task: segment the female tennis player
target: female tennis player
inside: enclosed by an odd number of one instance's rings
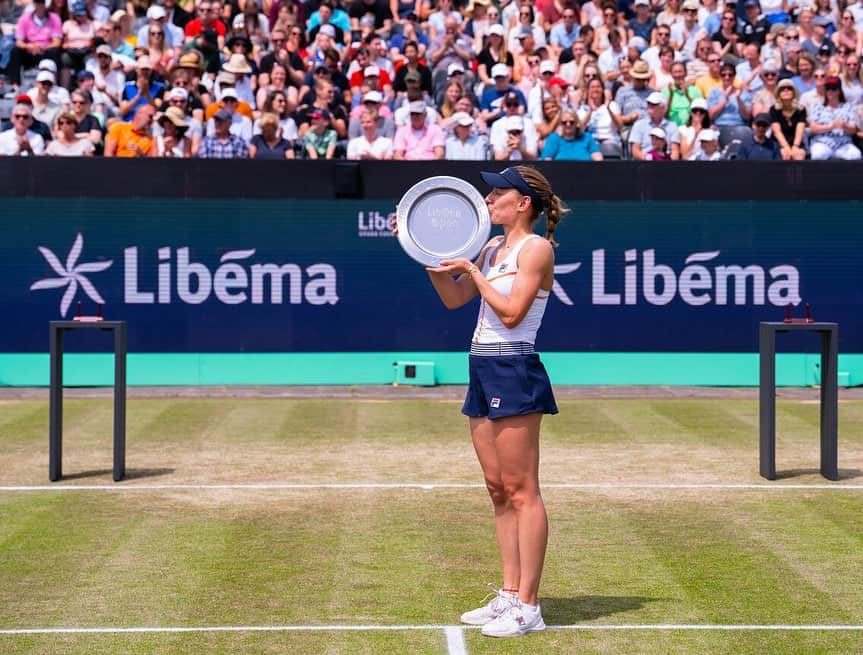
[[[481,299],[477,323],[471,343],[469,361],[469,385],[462,412],[468,416],[472,439],[494,508],[497,540],[502,562],[503,584],[488,604],[460,616],[463,623],[482,626],[483,635],[499,637],[518,636],[546,629],[537,598],[547,542],[547,517],[539,486],[539,436],[543,414],[554,414],[558,411],[547,372],[533,348],[553,282],[553,234],[564,210],[546,178],[532,167],[515,166],[498,173],[482,172],[482,179],[493,188],[486,198],[492,224],[503,226],[503,236],[491,238],[474,263],[466,259],[443,260],[439,267],[428,269],[432,283],[446,308],[456,309],[479,295]],[[544,239],[532,231],[535,223],[544,211],[548,229]]]

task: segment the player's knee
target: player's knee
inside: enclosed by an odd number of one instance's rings
[[[506,494],[506,490],[503,484],[500,480],[490,480],[486,479],[486,487],[493,504],[498,505],[503,505],[507,503],[508,499]]]

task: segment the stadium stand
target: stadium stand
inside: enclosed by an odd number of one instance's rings
[[[704,159],[702,144],[717,132],[721,159],[737,160],[740,143],[752,143],[755,116],[771,116],[766,134],[758,133],[759,153],[778,151],[780,159],[860,159],[863,142],[863,84],[860,63],[863,46],[863,1],[793,2],[714,0],[507,0],[229,0],[0,0],[0,154],[13,156],[224,157],[238,158],[465,159]],[[74,148],[75,138],[94,143]]]

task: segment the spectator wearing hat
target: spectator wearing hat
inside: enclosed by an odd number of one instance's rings
[[[11,115],[12,127],[0,134],[0,155],[7,156],[35,156],[43,154],[45,147],[45,143],[42,137],[30,129],[33,119],[31,107],[25,103],[16,103],[13,108]]]
[[[810,153],[813,160],[837,159],[848,160],[861,160],[861,152],[852,142],[852,138],[858,131],[856,110],[845,99],[840,78],[830,75],[825,81],[825,102],[814,106],[810,122],[810,131],[812,135],[810,146]]]
[[[51,59],[43,59],[39,61],[37,69],[37,78],[40,73],[46,72],[51,74],[50,80],[47,74],[43,76],[44,85],[47,89],[48,97],[52,103],[60,105],[66,110],[69,106],[69,91],[64,87],[56,83],[56,78],[58,69],[55,61]],[[40,91],[40,84],[37,80],[33,87],[26,92],[35,103]]]
[[[760,113],[754,117],[752,127],[754,132],[742,141],[737,150],[737,159],[770,161],[782,159],[779,146],[776,140],[768,134],[772,120],[770,115],[766,113]]]
[[[28,94],[32,100],[32,116],[36,119],[52,127],[56,119],[59,115],[64,110],[63,106],[51,99],[51,91],[55,84],[54,75],[50,71],[44,70],[40,70],[37,75],[35,86]]]
[[[535,160],[538,155],[538,137],[534,124],[521,115],[517,107],[511,103],[505,106],[505,115],[491,125],[489,139],[494,155],[494,160]]]
[[[653,91],[647,83],[650,76],[650,72],[646,62],[637,60],[632,66],[630,71],[631,83],[625,85],[620,88],[615,96],[615,100],[620,108],[620,119],[623,126],[628,127],[647,115],[647,98]]]
[[[228,61],[223,64],[222,70],[232,74],[234,78],[233,88],[236,93],[237,99],[244,102],[254,109],[256,105],[255,94],[252,83],[253,77],[253,69],[245,55],[240,53],[235,53],[230,56]]]
[[[33,10],[22,14],[15,27],[15,46],[11,51],[6,73],[15,89],[21,84],[21,69],[35,66],[39,60],[49,59],[55,62],[55,66],[60,60],[60,50],[63,39],[62,23],[58,14],[47,10],[45,0],[33,0]]]
[[[225,159],[246,159],[249,155],[248,141],[231,132],[234,117],[228,109],[220,109],[213,115],[214,131],[213,135],[209,134],[202,139],[197,155],[200,158]]]
[[[239,103],[237,92],[231,87],[222,88],[220,99],[223,107],[218,111],[225,111],[230,121],[229,131],[236,136],[241,137],[246,144],[250,142],[253,135],[253,127],[252,122],[247,116],[242,114],[238,111]],[[206,133],[211,136],[216,134],[217,126],[215,116],[208,121]]]
[[[105,141],[105,157],[133,158],[152,157],[156,155],[156,144],[152,132],[152,124],[156,109],[148,103],[137,107],[131,122],[115,122],[110,126]]]
[[[336,131],[330,127],[330,116],[327,109],[314,109],[307,114],[310,124],[303,136],[303,140],[306,156],[310,159],[334,159],[338,137]]]
[[[409,117],[408,123],[399,127],[396,132],[393,145],[393,158],[399,160],[426,160],[443,159],[445,151],[445,141],[443,132],[436,122],[427,121],[426,104],[420,100],[414,100],[408,104]]]
[[[70,7],[70,19],[64,22],[62,27],[63,37],[62,46],[60,78],[62,85],[68,89],[72,75],[84,68],[85,62],[92,50],[92,43],[95,36],[96,26],[91,16],[85,0],[73,0]]]
[[[354,106],[360,105],[365,92],[372,90],[377,90],[382,94],[387,102],[391,101],[394,97],[392,82],[387,72],[374,65],[370,65],[365,67],[362,71],[358,71],[351,77],[351,87],[354,92],[354,96],[352,101]],[[357,81],[356,87],[352,82]]]
[[[752,113],[755,115],[765,112],[769,112],[771,107],[776,103],[776,94],[778,87],[778,69],[772,61],[768,61],[760,66],[760,83],[757,90],[752,97]],[[750,89],[753,85],[750,82]]]
[[[92,156],[94,152],[94,144],[87,138],[79,139],[76,130],[79,124],[78,117],[72,112],[64,112],[57,118],[57,131],[54,139],[50,142],[45,150],[45,155],[56,156]]]
[[[745,0],[744,3],[745,20],[741,29],[741,42],[744,44],[755,43],[760,47],[764,45],[766,41],[768,33],[771,27],[770,23],[761,13],[760,4],[758,0]]]
[[[95,51],[95,56],[87,62],[86,69],[94,75],[94,87],[103,96],[102,100],[107,106],[107,113],[112,115],[119,109],[119,102],[125,86],[125,77],[119,67],[114,65],[113,53],[109,44],[100,44]]]
[[[181,108],[174,106],[168,106],[165,111],[157,115],[156,122],[161,129],[159,134],[155,136],[156,146],[156,156],[166,158],[191,158],[191,142],[187,135],[190,124]]]
[[[707,103],[703,98],[695,98],[690,105],[689,119],[687,124],[679,127],[680,151],[680,160],[695,160],[701,151],[700,140],[697,138],[702,131],[710,128],[710,122]]]
[[[628,137],[632,158],[636,160],[644,160],[648,158],[647,154],[653,144],[651,135],[651,131],[659,128],[664,136],[663,140],[668,150],[668,154],[671,159],[676,160],[680,158],[680,140],[678,127],[666,117],[666,99],[661,93],[653,92],[647,98],[647,115],[634,123]]]
[[[185,87],[174,87],[165,94],[165,101],[162,107],[170,107],[174,108],[175,112],[182,114],[188,126],[185,132],[185,136],[190,144],[190,156],[195,156],[197,152],[203,137],[203,126],[200,120],[192,115],[192,108],[189,101],[190,96]],[[158,137],[161,133],[161,124],[158,120],[154,127],[154,134]],[[203,111],[198,114],[203,116]]]
[[[714,87],[707,96],[707,100],[711,119],[714,125],[720,127],[739,126],[748,125],[751,119],[751,93],[735,85],[735,66],[730,63],[722,63],[720,71],[722,82],[721,87]]]
[[[165,8],[158,4],[153,4],[146,10],[146,23],[139,28],[136,35],[137,46],[150,48],[154,45],[160,49],[181,48],[185,40],[184,30],[170,22]]]
[[[687,83],[685,65],[681,62],[674,62],[671,67],[672,79],[672,84],[660,90],[668,103],[668,117],[679,126],[686,125],[689,121],[690,108],[693,101],[702,97],[700,90],[695,85]]]
[[[628,21],[628,41],[635,37],[642,37],[647,43],[651,43],[653,32],[657,26],[656,19],[653,13],[650,0],[635,0],[632,4],[635,15]]]
[[[683,20],[671,25],[671,46],[680,53],[684,62],[691,60],[695,57],[695,50],[698,42],[710,35],[700,24],[699,17],[700,4],[698,0],[684,0],[682,6]]]
[[[427,66],[419,59],[420,55],[419,46],[416,41],[409,41],[404,43],[404,62],[396,71],[393,83],[393,88],[396,93],[402,92],[403,93],[407,91],[406,77],[411,74],[413,80],[418,80],[423,91],[428,94],[432,94],[432,76],[431,69]],[[457,66],[461,66],[461,63],[453,63],[450,67]],[[465,69],[462,65],[462,71]]]
[[[44,142],[47,143],[52,139],[51,127],[33,117],[32,116],[33,100],[28,94],[20,93],[15,98],[15,104],[25,104],[30,108],[31,118],[29,129],[42,137]],[[7,129],[12,126],[11,113],[8,121],[2,121],[2,128]]]
[[[527,95],[527,113],[531,118],[532,122],[537,123],[541,122],[542,118],[542,103],[544,99],[551,97],[551,93],[549,87],[550,80],[553,79],[557,71],[557,66],[555,62],[549,59],[539,61],[538,68],[538,73],[537,80],[530,89]]]
[[[506,113],[505,100],[512,102],[517,101],[522,110],[527,110],[527,103],[522,92],[511,85],[509,68],[503,64],[497,64],[492,67],[491,74],[494,80],[494,87],[484,90],[480,103],[480,108],[483,121],[490,125]]]
[[[265,111],[255,125],[260,131],[254,135],[249,146],[249,154],[251,159],[258,159],[281,160],[294,158],[293,142],[283,136],[279,117],[275,114]]]
[[[584,124],[580,119],[577,112],[567,109],[563,109],[560,114],[559,129],[551,133],[545,143],[542,150],[541,159],[545,160],[594,161],[601,161],[603,157],[600,151],[600,147],[590,133],[584,129]]]
[[[376,134],[382,137],[390,139],[394,138],[396,127],[390,109],[383,102],[383,96],[377,91],[369,91],[364,95],[362,105],[352,111],[348,131],[348,138],[353,139],[363,135],[363,130],[360,118],[365,112],[371,112],[376,117]]]
[[[569,51],[575,40],[579,37],[580,29],[577,19],[577,14],[575,5],[565,5],[561,14],[561,19],[552,26],[549,36],[549,47],[552,54],[557,59],[563,51]],[[649,0],[640,0],[643,2],[649,2]]]
[[[777,96],[774,104],[768,111],[772,134],[779,146],[781,158],[786,161],[793,160],[804,160],[806,156],[803,146],[807,124],[807,110],[799,103],[797,89],[791,81],[787,79],[779,82],[777,88]],[[817,104],[823,105],[823,101]]]
[[[378,126],[379,116],[377,112],[366,108],[358,119],[360,126],[360,134],[350,139],[347,149],[347,160],[388,160],[393,158],[393,140],[378,133]]]
[[[458,62],[465,66],[469,64],[474,55],[470,38],[460,33],[458,27],[459,21],[452,14],[444,21],[444,29],[432,42],[429,48],[430,57],[429,58],[432,65],[433,76],[439,73],[444,76],[449,65],[453,63]],[[447,3],[450,0],[442,0]]]
[[[514,58],[507,48],[504,37],[504,27],[496,23],[490,26],[485,46],[477,57],[477,74],[480,81],[487,87],[495,83],[491,71],[495,65],[500,64],[506,65],[508,71],[514,66]]]
[[[660,161],[672,159],[668,141],[669,137],[668,133],[660,127],[652,127],[649,131],[650,146],[645,150],[643,159],[649,161]]]
[[[488,144],[485,137],[475,132],[475,122],[472,116],[465,112],[457,112],[451,116],[451,132],[445,142],[445,160],[488,160]]]
[[[163,82],[157,80],[153,74],[152,65],[148,56],[140,56],[136,63],[135,81],[126,82],[119,108],[119,113],[122,120],[130,120],[135,114],[138,108],[144,105],[149,105],[157,109],[161,104],[165,86]]]
[[[722,154],[720,150],[718,141],[719,135],[717,131],[708,128],[701,131],[697,137],[700,147],[699,151],[694,156],[694,161],[718,161],[722,158]]]

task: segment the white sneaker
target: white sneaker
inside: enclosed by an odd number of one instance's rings
[[[539,606],[534,610],[527,609],[521,603],[515,602],[501,616],[483,626],[482,635],[496,637],[509,637],[522,636],[530,633],[542,631],[546,629]]]
[[[486,595],[486,599],[493,595],[494,596],[491,601],[479,608],[466,612],[461,615],[461,622],[470,625],[483,626],[501,616],[513,603],[517,602],[517,595],[501,590],[495,589],[493,585],[489,584],[493,591],[493,594]]]

